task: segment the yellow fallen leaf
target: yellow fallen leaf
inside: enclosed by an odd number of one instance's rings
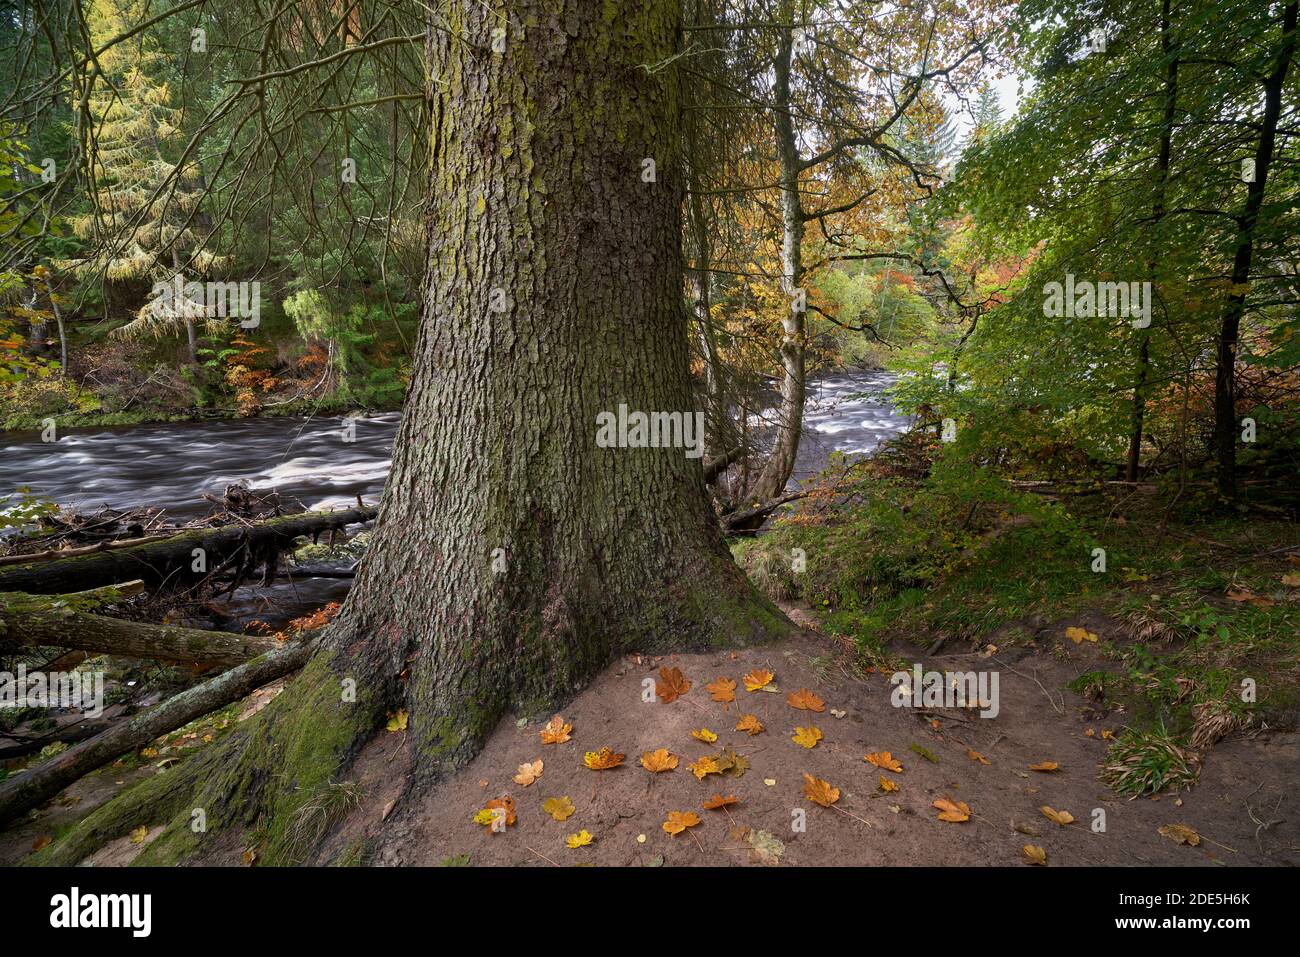
[[[839,789],[831,786],[827,781],[817,778],[805,772],[803,776],[804,784],[804,795],[815,803],[828,808],[839,800],[840,794]]]
[[[988,765],[990,763],[988,759],[979,752],[969,748],[966,753],[968,758],[984,765]]]
[[[774,674],[769,671],[761,669],[755,669],[742,678],[745,687],[748,692],[756,692],[762,690],[768,686],[774,678]]]
[[[1027,844],[1022,847],[1022,852],[1028,863],[1036,865],[1045,865],[1047,856],[1044,847]]]
[[[687,765],[688,770],[691,770],[696,777],[701,780],[708,774],[721,774],[722,770],[715,759],[710,756],[703,756],[696,761]]]
[[[692,811],[683,812],[679,811],[671,811],[662,826],[663,830],[669,834],[675,836],[683,832],[688,828],[701,824],[701,819]]]
[[[555,820],[562,822],[571,816],[575,811],[575,807],[568,796],[552,797],[545,800],[542,805],[543,810]]]
[[[864,760],[869,763],[880,768],[897,773],[901,773],[903,769],[901,763],[894,759],[891,752],[887,751],[871,753],[864,756]]]
[[[625,754],[613,752],[610,747],[603,747],[598,751],[587,751],[584,756],[584,765],[593,770],[604,770],[619,766],[625,758]]]
[[[1044,761],[1039,763],[1029,765],[1029,770],[1040,772],[1055,772],[1060,770],[1058,763],[1053,761]]]
[[[1076,645],[1080,644],[1084,641],[1095,642],[1099,639],[1095,633],[1092,633],[1083,628],[1071,626],[1067,628],[1065,633],[1067,638],[1071,639]]]
[[[814,748],[823,736],[822,732],[814,726],[807,727],[796,727],[792,740],[803,747],[809,749]]]
[[[131,830],[129,835],[131,843],[136,844],[142,844],[147,836],[149,829],[145,826],[141,825]]]
[[[531,763],[520,765],[518,769],[518,773],[514,776],[514,781],[522,786],[529,786],[542,776],[543,770],[543,761],[539,759]]]
[[[673,754],[666,749],[661,748],[652,752],[646,751],[641,758],[641,764],[646,770],[656,773],[670,771],[676,768],[680,762],[677,755]]]
[[[577,833],[568,835],[566,839],[566,843],[569,848],[574,849],[590,845],[593,841],[593,836],[586,830],[584,829]]]
[[[570,738],[570,734],[572,730],[572,725],[565,722],[562,716],[557,714],[543,727],[539,733],[543,744],[554,744],[567,742]]]
[[[399,709],[398,711],[389,714],[386,727],[388,732],[395,732],[406,731],[408,724],[408,713],[406,709]]]
[[[1049,806],[1043,806],[1039,809],[1045,816],[1059,825],[1064,826],[1068,825],[1074,821],[1073,816],[1067,811],[1059,811],[1055,810]]]
[[[945,822],[958,823],[969,821],[971,812],[969,806],[964,802],[954,802],[946,798],[942,798],[933,802],[932,806],[940,810],[938,819]]]
[[[738,731],[745,731],[752,736],[764,731],[764,727],[755,714],[747,714],[742,716],[735,729]]]
[[[1181,824],[1171,824],[1162,826],[1157,829],[1159,834],[1168,838],[1179,844],[1183,844],[1191,846],[1199,846],[1201,839],[1199,833],[1191,827]]]
[[[709,743],[713,743],[717,741],[717,734],[706,728],[700,728],[691,731],[691,736],[696,739]]]
[[[879,780],[879,787],[881,791],[887,793],[899,790],[899,784],[881,774]]]

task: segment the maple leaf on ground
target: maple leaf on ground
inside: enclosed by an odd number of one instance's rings
[[[745,731],[752,736],[764,731],[764,727],[755,714],[747,714],[742,716],[735,729],[738,731]]]
[[[1075,644],[1080,644],[1085,641],[1097,643],[1098,637],[1095,633],[1091,633],[1082,627],[1067,627],[1065,634],[1067,638],[1071,639]]]
[[[713,743],[717,741],[717,734],[706,728],[691,730],[691,736],[696,739],[709,743]]]
[[[141,825],[131,830],[130,835],[130,841],[134,844],[139,844],[143,843],[148,833],[148,826]]]
[[[828,808],[839,800],[840,794],[839,789],[831,786],[827,781],[819,779],[805,772],[803,776],[804,784],[804,795],[810,800],[824,807]]]
[[[516,812],[514,802],[510,796],[489,800],[483,809],[474,816],[474,822],[487,826],[492,833],[504,831],[505,827],[514,826],[516,822]]]
[[[406,731],[408,724],[408,713],[406,709],[400,709],[397,711],[389,714],[386,726],[387,731],[392,732]]]
[[[795,732],[791,740],[805,748],[810,749],[814,748],[823,736],[821,730],[813,726],[807,727],[796,727]]]
[[[720,774],[721,770],[713,757],[709,756],[702,756],[696,761],[687,765],[688,770],[691,770],[696,777],[701,780],[708,774]]]
[[[745,687],[748,692],[756,692],[765,689],[773,680],[775,676],[771,671],[760,669],[754,669],[742,679]]]
[[[1060,770],[1058,762],[1044,761],[1039,763],[1029,765],[1029,770],[1040,772],[1055,772]]]
[[[938,819],[945,822],[958,823],[969,821],[970,817],[970,807],[964,802],[954,802],[944,797],[933,802],[932,806],[940,810]]]
[[[669,834],[675,836],[683,832],[688,828],[701,824],[701,819],[692,811],[683,812],[679,811],[671,811],[662,826],[663,830]]]
[[[896,783],[882,774],[880,777],[880,782],[879,786],[881,791],[886,793],[896,791],[900,788]]]
[[[825,704],[821,699],[806,688],[802,688],[795,692],[788,693],[787,704],[796,709],[820,712],[825,711]]]
[[[1027,862],[1036,865],[1045,865],[1047,857],[1044,847],[1027,844],[1022,847],[1022,852]]]
[[[552,797],[545,800],[542,805],[543,810],[555,820],[562,822],[572,815],[576,810],[570,798],[566,796]]]
[[[890,751],[883,751],[868,754],[864,756],[864,761],[882,769],[897,773],[902,773],[903,767],[899,761],[894,759]]]
[[[727,795],[715,794],[703,803],[702,807],[705,809],[720,809],[738,804],[738,799],[733,795]]]
[[[529,786],[542,776],[543,770],[543,761],[539,759],[533,762],[524,764],[519,766],[518,772],[514,777],[514,781],[522,786]]]
[[[584,763],[590,770],[603,770],[613,768],[622,764],[626,754],[613,752],[610,747],[603,747],[598,751],[587,751],[584,756]]]
[[[1182,824],[1170,824],[1159,827],[1157,830],[1160,835],[1169,838],[1177,843],[1192,846],[1198,846],[1201,841],[1201,837],[1195,829]]]
[[[661,748],[651,752],[644,752],[641,758],[641,764],[646,770],[656,773],[671,771],[679,765],[679,757],[665,749]]]
[[[713,760],[720,772],[729,777],[738,778],[743,776],[745,772],[750,768],[750,764],[746,758],[728,747],[718,755],[713,756]]]
[[[574,849],[580,848],[589,845],[593,842],[594,838],[587,830],[583,829],[579,833],[571,834],[566,837],[566,843],[569,848]]]
[[[720,676],[713,682],[707,685],[706,688],[712,700],[725,704],[735,701],[736,682]]]
[[[990,763],[988,759],[979,752],[969,748],[966,753],[968,758],[981,764],[986,765]]]
[[[1041,806],[1040,811],[1051,820],[1063,827],[1070,824],[1075,820],[1071,814],[1067,811],[1059,811],[1055,810],[1049,806]]]
[[[660,669],[660,680],[656,682],[656,693],[665,704],[673,702],[679,697],[686,694],[692,686],[692,682],[684,677],[680,669],[675,667],[670,669],[665,666]]]
[[[570,734],[572,730],[572,726],[564,721],[563,717],[557,714],[543,727],[539,733],[543,744],[555,744],[570,741]]]

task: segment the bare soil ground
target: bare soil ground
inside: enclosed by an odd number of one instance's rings
[[[1096,776],[1108,746],[1102,732],[1119,732],[1128,717],[1065,690],[1083,672],[1106,667],[1092,644],[1074,645],[1063,636],[1067,624],[1106,629],[1106,620],[1069,620],[1043,629],[1035,646],[995,653],[939,655],[924,659],[934,670],[998,670],[1001,711],[993,719],[959,708],[923,710],[892,706],[888,673],[860,671],[849,650],[810,630],[782,644],[715,653],[624,658],[609,667],[561,713],[572,728],[569,742],[544,746],[538,733],[551,714],[505,719],[472,763],[419,797],[404,797],[406,733],[381,733],[352,768],[365,799],[327,838],[316,863],[352,858],[385,865],[457,862],[479,865],[805,865],[1025,865],[1024,844],[1044,848],[1048,865],[1294,865],[1300,862],[1300,835],[1294,790],[1300,763],[1300,733],[1265,729],[1232,736],[1205,754],[1199,783],[1187,792],[1128,800],[1107,789]],[[118,790],[108,769],[79,783],[38,816],[0,839],[0,864],[30,852],[33,836],[84,813]],[[643,701],[643,680],[676,666],[693,683],[689,692],[670,704]],[[750,766],[740,777],[695,777],[686,764],[726,748],[744,756]],[[489,800],[510,796],[518,819],[500,834],[472,820]],[[822,808],[803,795],[805,773],[827,781],[841,792],[835,808]],[[676,770],[653,774],[640,767],[641,754],[660,747],[680,756]],[[584,766],[584,753],[604,747],[627,754],[622,766],[596,772]],[[757,668],[773,671],[780,693],[746,692],[741,677]],[[86,863],[126,864],[136,848],[125,837]],[[933,802],[945,798],[969,805],[970,821],[942,822]],[[672,811],[693,811],[702,823],[672,837],[661,827]],[[720,676],[737,682],[735,703],[713,702],[704,686]],[[795,710],[786,695],[805,687],[825,701],[825,712]],[[243,848],[231,835],[203,863],[240,863]],[[1200,834],[1200,845],[1179,844],[1157,831],[1168,824],[1184,824]],[[561,823],[541,807],[550,797],[569,797],[576,811]],[[866,763],[863,755],[888,750],[903,768],[895,774]],[[541,759],[543,775],[528,787],[513,781],[520,765]],[[791,741],[795,728],[813,725],[824,735],[812,750]],[[755,736],[734,729],[742,714],[755,714],[766,728]],[[734,795],[738,802],[722,811],[700,806],[715,794]],[[1042,814],[1042,806],[1070,812],[1076,822],[1062,827]],[[585,830],[595,838],[587,847],[569,848],[565,836]],[[919,648],[891,648],[905,662],[923,658]],[[716,744],[691,737],[701,727],[717,734]],[[1059,772],[1034,772],[1029,765],[1056,761]],[[1097,809],[1105,813],[1105,831],[1092,829]],[[882,791],[882,776],[898,788]]]

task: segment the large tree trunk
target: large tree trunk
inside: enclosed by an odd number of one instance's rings
[[[1258,127],[1259,135],[1255,156],[1255,177],[1248,185],[1246,204],[1237,221],[1238,228],[1232,273],[1232,290],[1228,296],[1217,345],[1215,408],[1215,440],[1218,492],[1223,499],[1234,500],[1237,492],[1236,471],[1237,423],[1235,366],[1241,321],[1245,313],[1246,289],[1250,281],[1255,235],[1272,161],[1286,75],[1295,52],[1298,4],[1293,1],[1284,8],[1280,46],[1273,70],[1264,79],[1264,112]]]

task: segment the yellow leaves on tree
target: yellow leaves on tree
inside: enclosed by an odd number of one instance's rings
[[[734,729],[738,731],[745,731],[751,736],[756,735],[764,730],[764,727],[755,714],[747,714],[742,716]]]
[[[964,802],[954,802],[946,798],[942,798],[933,802],[932,806],[940,810],[938,819],[945,822],[958,823],[969,821],[971,812],[969,806]]]
[[[774,674],[770,671],[763,669],[754,669],[742,679],[747,692],[755,692],[767,689],[768,685],[774,680]]]
[[[822,713],[825,709],[825,704],[821,699],[806,688],[802,688],[795,692],[789,693],[787,697],[788,705],[799,710],[807,710]]]
[[[864,755],[864,761],[882,769],[897,773],[902,773],[903,767],[899,761],[894,759],[890,751],[882,751]]]
[[[713,701],[728,704],[735,701],[736,682],[724,677],[718,677],[715,681],[705,687]]]
[[[807,727],[796,727],[792,740],[796,743],[805,748],[810,749],[814,748],[823,736],[822,732],[814,726]]]
[[[575,849],[590,845],[594,839],[592,835],[584,829],[575,834],[571,834],[566,837],[566,843],[569,848]]]
[[[552,797],[545,800],[542,805],[543,810],[556,821],[563,822],[575,812],[575,807],[568,796]]]
[[[598,751],[589,751],[584,754],[584,765],[593,770],[604,770],[613,768],[622,764],[626,754],[613,752],[610,747],[603,747]]]
[[[673,770],[678,767],[679,757],[665,749],[661,748],[652,752],[646,751],[641,758],[641,765],[647,770],[653,773],[659,773]]]
[[[804,784],[803,793],[810,800],[823,807],[829,808],[839,800],[840,794],[839,789],[831,786],[827,781],[817,778],[810,774],[804,773],[803,778]]]
[[[572,725],[565,722],[562,716],[557,714],[543,727],[539,733],[543,744],[557,744],[569,741]]]
[[[525,787],[529,786],[542,776],[543,770],[543,761],[539,759],[533,762],[520,765],[518,771],[513,780],[518,784]]]
[[[701,819],[692,811],[671,811],[662,826],[663,830],[673,836],[683,833],[689,828],[701,824]]]
[[[1049,819],[1063,827],[1068,825],[1075,820],[1071,814],[1067,811],[1059,811],[1055,810],[1049,806],[1041,806],[1040,811]]]
[[[679,668],[673,668],[661,667],[660,672],[660,680],[656,682],[656,693],[665,704],[671,703],[689,691],[692,686],[692,682],[684,677]]]

